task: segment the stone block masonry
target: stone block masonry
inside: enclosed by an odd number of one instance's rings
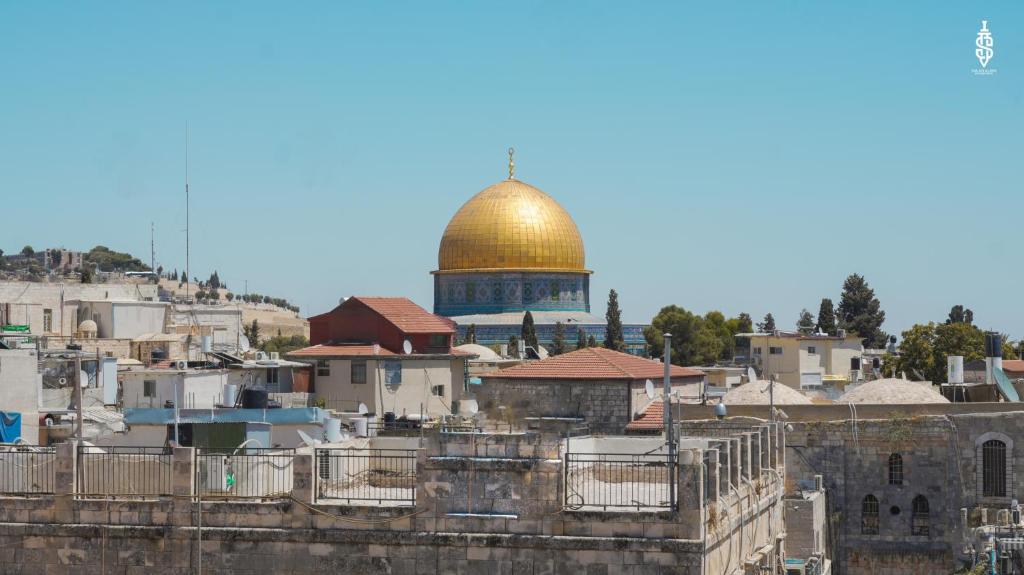
[[[0,573],[42,574],[71,573],[171,575],[199,573],[218,575],[360,573],[542,574],[581,573],[640,575],[668,573],[697,575],[716,572],[718,563],[741,564],[740,545],[728,536],[745,520],[763,525],[773,502],[781,504],[781,491],[762,493],[758,504],[733,515],[730,524],[713,537],[714,557],[708,560],[701,455],[688,452],[679,465],[679,508],[660,512],[583,512],[564,509],[560,444],[556,438],[528,433],[503,435],[473,434],[428,435],[417,455],[416,505],[383,507],[371,503],[363,507],[316,499],[317,465],[313,453],[297,453],[293,465],[292,493],[261,500],[196,499],[195,460],[192,448],[176,448],[171,458],[173,496],[130,500],[83,498],[75,493],[76,451],[72,445],[58,447],[57,486],[54,496],[0,498]]]

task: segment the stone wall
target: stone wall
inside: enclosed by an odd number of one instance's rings
[[[488,378],[484,378],[476,393],[480,408],[489,419],[499,422],[521,422],[524,417],[583,417],[594,433],[621,434],[631,418],[629,384],[625,381],[597,380],[565,381]]]
[[[887,418],[789,423],[794,429],[787,434],[787,492],[793,492],[816,475],[822,475],[827,493],[832,556],[837,560],[836,572],[844,575],[876,573],[948,573],[959,565],[964,544],[960,508],[967,508],[972,518],[980,516],[980,508],[1005,509],[1011,500],[1024,494],[1024,477],[1012,471],[1024,463],[1024,448],[1014,439],[1024,435],[1024,412],[957,414],[946,416],[911,416],[901,411],[902,406],[891,406]],[[1008,442],[1007,466],[1008,486],[1006,498],[981,498],[977,447],[989,437],[1001,437]],[[913,500],[920,495],[928,501],[928,534],[912,534]],[[869,494],[878,500],[878,533],[868,533],[862,528],[864,499]],[[903,481],[890,479],[889,459],[898,453]]]
[[[767,445],[762,431],[753,432],[740,458],[746,468],[733,470],[743,479],[733,487],[737,498],[719,502],[722,513],[709,528],[704,483],[730,475],[729,466],[704,468],[701,449],[688,448],[679,454],[678,510],[657,512],[616,512],[574,511],[563,506],[562,442],[536,433],[428,435],[418,453],[415,506],[341,505],[317,497],[319,472],[311,452],[294,455],[291,495],[257,500],[198,499],[195,495],[195,456],[193,448],[176,448],[171,458],[171,496],[134,500],[83,498],[75,494],[78,459],[73,444],[58,445],[54,495],[0,498],[0,573],[145,573],[149,575],[194,573],[200,562],[206,574],[295,573],[488,573],[702,574],[723,572],[723,565],[759,565],[771,562],[759,551],[781,533],[781,484],[774,483],[775,472],[758,466],[763,459],[753,445]]]

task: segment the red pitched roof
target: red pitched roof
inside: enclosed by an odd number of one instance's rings
[[[524,363],[513,367],[481,375],[484,378],[523,379],[617,379],[626,380],[653,379],[662,377],[664,373],[664,365],[660,362],[599,347],[581,349],[542,360]],[[689,368],[673,365],[671,369],[671,377],[695,377],[702,376],[703,372]]]
[[[325,345],[321,344],[299,349],[288,353],[287,356],[302,357],[323,357],[346,356],[393,356],[397,354],[385,348],[377,346],[376,354],[373,345],[360,344],[342,345]]]
[[[626,432],[635,431],[644,431],[661,430],[665,428],[664,419],[664,407],[662,399],[658,399],[652,401],[638,418],[630,422],[626,427]]]
[[[431,313],[404,297],[376,297],[354,296],[353,298],[370,308],[383,317],[404,333],[455,333],[454,322],[448,319]]]
[[[1002,368],[1005,372],[1020,373],[1024,373],[1024,360],[1002,360]]]

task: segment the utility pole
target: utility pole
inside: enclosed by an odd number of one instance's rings
[[[75,351],[75,357],[74,368],[75,372],[73,380],[75,387],[74,392],[76,407],[77,433],[76,433],[78,441],[81,442],[83,438],[83,399],[81,375],[81,351]]]
[[[155,224],[151,220],[151,271],[155,273],[156,272],[155,259]]]
[[[663,393],[664,421],[668,451],[668,465],[670,476],[670,508],[674,510],[676,505],[675,480],[674,439],[671,406],[671,341],[673,336],[669,333],[664,333],[664,339],[663,354],[664,372]]]
[[[186,203],[186,251],[185,282],[185,301],[187,305],[190,301],[189,296],[189,282],[191,279],[189,267],[190,259],[189,222],[189,182],[188,159],[189,133],[188,123],[186,121],[185,142],[185,181]]]

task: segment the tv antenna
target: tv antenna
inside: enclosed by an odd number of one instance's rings
[[[186,251],[185,282],[185,301],[189,304],[189,292],[190,270],[190,252],[189,229],[189,168],[188,164],[189,158],[189,125],[186,120],[185,139],[185,181],[186,203]]]

